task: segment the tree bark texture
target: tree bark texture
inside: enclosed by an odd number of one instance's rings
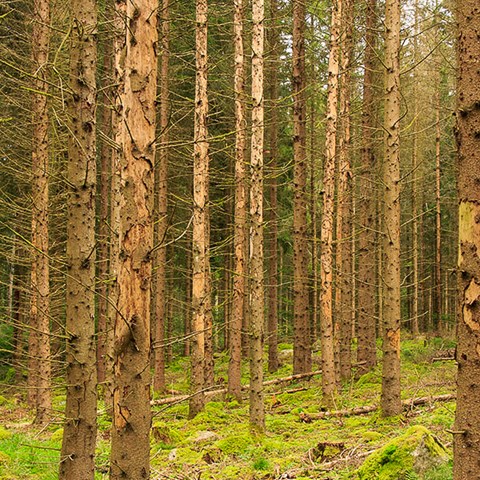
[[[206,330],[211,322],[207,318],[211,313],[211,305],[210,294],[211,283],[208,277],[210,273],[209,260],[208,194],[209,168],[209,149],[207,123],[208,109],[207,80],[207,17],[208,7],[207,0],[197,0],[196,5],[196,79],[195,102],[194,143],[194,168],[193,193],[194,209],[192,247],[192,308],[193,312],[192,327],[194,335],[192,343],[192,372],[191,387],[194,392],[200,392],[205,385],[206,347],[206,336],[212,334]],[[199,393],[190,399],[189,408],[189,416],[193,417],[204,408],[204,393]]]
[[[34,83],[33,87],[36,92],[32,99],[33,142],[32,161],[32,235],[33,257],[31,272],[31,284],[32,290],[29,353],[31,360],[29,364],[29,384],[31,404],[36,408],[35,423],[42,425],[48,422],[51,411],[51,401],[50,384],[51,380],[50,335],[49,240],[48,230],[49,218],[48,214],[49,208],[49,150],[48,129],[49,125],[47,69],[50,38],[50,13],[49,0],[34,0],[34,16],[32,36],[32,55],[34,75]]]
[[[334,226],[333,222],[334,206],[335,174],[335,166],[337,149],[336,140],[336,135],[338,119],[337,109],[338,101],[339,47],[341,10],[342,6],[341,0],[334,0],[332,6],[330,40],[330,50],[328,66],[328,89],[327,94],[325,155],[323,185],[324,189],[323,196],[323,212],[321,224],[321,295],[320,299],[321,319],[322,367],[323,372],[322,379],[322,392],[325,404],[330,407],[333,403],[333,398],[336,392],[336,383],[334,350],[333,301],[333,234]]]
[[[144,479],[149,477],[149,455],[150,451],[149,434],[151,421],[150,400],[150,294],[152,269],[153,223],[153,194],[155,150],[155,102],[157,86],[157,2],[150,0],[140,0],[135,3],[117,4],[117,14],[126,21],[126,33],[123,54],[124,67],[123,82],[119,89],[121,105],[121,122],[119,126],[119,145],[122,151],[120,186],[120,242],[121,250],[117,280],[118,290],[117,313],[115,325],[114,410],[112,430],[111,479]]]
[[[375,300],[376,296],[375,253],[376,240],[375,229],[375,218],[376,206],[374,194],[374,183],[375,155],[373,143],[374,131],[374,80],[376,9],[376,0],[366,0],[365,16],[366,20],[366,44],[364,58],[362,127],[362,144],[361,155],[359,215],[358,250],[358,273],[357,277],[358,301],[357,340],[358,338],[357,359],[359,366],[358,374],[360,375],[372,369],[376,363],[376,337]]]
[[[250,337],[251,341],[250,374],[250,422],[254,430],[261,433],[265,431],[265,416],[263,382],[264,306],[263,249],[263,168],[264,122],[263,88],[264,80],[264,0],[253,0],[252,5],[252,99],[251,175],[250,200],[250,305]]]
[[[479,478],[480,474],[479,460],[480,456],[480,385],[478,381],[480,377],[480,193],[478,186],[480,181],[480,98],[478,59],[480,55],[480,5],[474,0],[458,0],[457,5],[458,39],[457,44],[458,63],[457,74],[457,121],[456,136],[458,151],[459,236],[458,267],[458,287],[459,307],[457,323],[457,343],[456,357],[458,364],[457,389],[457,404],[454,432],[454,479],[458,480]]]
[[[95,324],[96,201],[96,93],[97,31],[96,0],[72,0],[71,5],[73,21],[70,61],[70,86],[72,94],[69,100],[70,130],[68,149],[68,183],[70,187],[68,205],[67,238],[66,321],[66,355],[67,365],[66,380],[67,388],[64,431],[59,476],[62,480],[93,480],[95,472],[94,460],[96,439],[96,408],[97,394]]]
[[[164,345],[165,333],[166,303],[166,275],[167,253],[166,240],[168,225],[168,156],[170,99],[169,94],[170,29],[169,0],[162,0],[161,21],[161,50],[160,83],[160,109],[159,116],[160,146],[157,157],[157,164],[155,170],[155,223],[154,242],[155,246],[152,309],[154,317],[152,324],[155,328],[154,337],[154,371],[153,384],[155,392],[165,389],[165,349]]]
[[[229,328],[229,339],[230,357],[228,375],[228,394],[241,401],[241,380],[242,328],[245,310],[247,267],[247,195],[245,154],[246,148],[246,129],[247,125],[245,112],[246,108],[245,101],[245,67],[243,38],[244,14],[244,5],[243,0],[234,0],[234,42],[235,54],[234,77],[235,101],[235,126],[236,130],[235,149],[235,195],[234,218],[234,266],[232,312]]]
[[[381,406],[384,415],[388,416],[400,414],[402,410],[401,402],[400,367],[400,222],[400,69],[399,61],[400,43],[400,0],[387,0],[385,12],[385,112],[384,116],[385,148],[383,190],[384,231],[383,236],[383,264],[381,270],[381,277],[383,281],[383,360]]]
[[[306,79],[305,56],[306,5],[304,0],[293,0],[293,40],[292,49],[293,71],[293,141],[294,171],[293,188],[294,192],[293,219],[293,252],[294,274],[293,286],[294,296],[294,336],[293,373],[303,373],[311,369],[311,347],[308,309],[309,305],[308,278],[307,206],[306,190],[307,178],[306,137]]]

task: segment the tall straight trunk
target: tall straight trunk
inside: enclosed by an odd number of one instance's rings
[[[111,365],[111,336],[110,332],[114,325],[108,322],[109,265],[110,216],[109,212],[110,180],[112,149],[108,142],[102,141],[100,150],[98,195],[100,199],[98,207],[97,270],[98,282],[97,293],[97,322],[98,326],[97,341],[97,382],[103,386],[102,390],[107,401],[111,393],[112,372],[107,366]],[[99,96],[98,121],[98,130],[102,130],[106,136],[111,137],[111,118],[109,101],[111,90],[108,86],[111,81],[112,66],[112,46],[111,39],[103,31],[102,86],[102,90]],[[108,10],[105,14],[110,18],[110,14]]]
[[[342,56],[341,69],[342,73],[340,87],[340,115],[341,125],[339,143],[339,175],[338,186],[337,233],[336,237],[337,245],[337,296],[336,301],[340,335],[339,344],[339,369],[340,379],[345,380],[350,377],[351,369],[352,317],[351,311],[353,290],[352,241],[352,198],[353,194],[351,164],[351,113],[350,109],[351,93],[351,59],[353,47],[353,25],[352,21],[354,8],[353,0],[344,0],[344,7],[342,13]]]
[[[270,253],[268,267],[268,311],[267,332],[268,354],[268,370],[272,373],[277,371],[279,367],[278,350],[278,251],[278,184],[277,180],[279,116],[278,111],[279,90],[278,69],[280,60],[279,53],[280,34],[278,20],[278,5],[277,0],[270,0],[270,27],[267,31],[267,37],[269,45],[270,55],[269,84],[270,117],[268,127],[270,180],[269,184],[270,214],[269,219],[270,229],[268,241],[268,249]]]
[[[197,0],[196,5],[196,75],[195,98],[193,196],[194,208],[192,250],[192,308],[193,312],[192,325],[193,330],[191,387],[194,393],[189,404],[189,416],[193,417],[203,409],[205,400],[202,391],[205,386],[205,349],[207,330],[210,301],[209,261],[209,229],[207,224],[209,220],[207,211],[208,207],[209,147],[207,126],[208,106],[207,83],[207,17],[208,7],[207,0]]]
[[[437,320],[437,326],[441,333],[446,327],[443,318],[442,283],[442,249],[441,226],[441,134],[440,111],[440,90],[438,90],[435,96],[436,133],[435,138],[435,211],[436,222],[435,233],[436,240],[435,243],[435,283],[434,288],[435,292],[434,315]],[[440,89],[440,81],[436,88]]]
[[[150,287],[152,272],[153,223],[153,172],[155,157],[155,102],[157,86],[157,2],[150,0],[140,0],[133,4],[128,2],[125,6],[117,2],[118,14],[125,7],[125,17],[128,21],[123,52],[124,69],[122,83],[118,86],[121,105],[121,122],[119,126],[119,145],[122,151],[121,168],[120,213],[120,235],[121,253],[117,278],[118,294],[115,328],[115,351],[111,464],[110,479],[115,480],[122,478],[140,479],[149,478],[149,434],[151,421],[150,400]]]
[[[72,0],[71,5],[73,19],[72,38],[70,57],[70,86],[72,94],[69,100],[70,132],[68,147],[68,184],[70,188],[68,204],[67,239],[67,259],[68,273],[66,283],[66,334],[67,338],[66,353],[67,364],[66,381],[67,387],[64,431],[59,476],[61,480],[80,479],[93,479],[95,471],[96,417],[97,387],[95,329],[95,281],[96,241],[95,237],[96,217],[95,205],[96,187],[96,93],[97,27],[96,0]]]
[[[357,360],[359,367],[358,374],[360,375],[372,369],[376,363],[376,336],[375,313],[376,284],[375,265],[376,261],[375,256],[376,239],[375,230],[376,205],[374,193],[374,180],[375,158],[373,138],[374,134],[374,87],[375,37],[377,0],[366,0],[365,16],[366,20],[366,32],[364,62],[362,125],[362,138],[360,184],[358,254],[358,273],[357,277],[358,301],[357,336],[358,341]]]
[[[418,157],[419,152],[418,149],[418,100],[417,102],[418,92],[417,86],[418,80],[415,69],[413,75],[413,120],[412,124],[413,130],[412,161],[412,253],[413,293],[411,319],[412,332],[416,337],[419,333],[419,326],[418,322],[419,312],[419,275],[418,252],[418,214],[419,208],[417,190],[418,175],[417,171],[419,162]],[[414,13],[415,23],[413,45],[413,51],[414,63],[418,64],[418,46],[419,24],[419,11],[418,0],[415,0],[414,7]]]
[[[385,12],[385,115],[384,120],[385,142],[384,174],[383,181],[384,222],[383,247],[383,263],[382,268],[384,308],[383,313],[383,360],[381,406],[384,415],[389,416],[401,413],[400,356],[400,215],[400,69],[399,61],[400,45],[400,0],[387,0]]]
[[[294,190],[293,235],[293,251],[294,273],[293,287],[294,291],[294,322],[293,373],[305,373],[311,369],[311,347],[308,309],[309,305],[308,277],[307,211],[306,187],[307,181],[306,142],[306,94],[305,43],[305,25],[306,3],[302,0],[293,0],[293,41],[292,48],[293,70],[293,139],[294,173],[293,186]]]
[[[190,248],[188,247],[186,257],[186,276],[185,281],[186,285],[185,294],[185,305],[186,307],[184,311],[184,333],[185,337],[184,346],[184,356],[190,356],[191,346],[192,315],[191,313],[192,297],[192,280],[190,274],[192,270],[192,253]],[[191,246],[191,241],[187,243]]]
[[[251,175],[250,204],[250,277],[251,281],[250,290],[250,336],[251,340],[250,373],[250,424],[255,431],[261,433],[265,431],[265,413],[263,387],[264,297],[263,256],[263,153],[264,143],[264,107],[263,103],[264,73],[264,0],[253,0],[252,5],[252,99]]]
[[[50,334],[49,241],[48,229],[49,219],[49,182],[48,178],[49,166],[49,149],[48,132],[49,120],[47,99],[48,99],[47,67],[50,38],[50,13],[49,0],[34,0],[34,19],[32,35],[32,54],[34,77],[34,94],[32,100],[33,137],[32,166],[32,234],[33,258],[31,274],[32,299],[31,308],[31,327],[30,332],[31,340],[29,354],[32,359],[29,371],[29,387],[33,393],[32,400],[36,409],[35,422],[42,425],[48,422],[51,411],[51,400],[50,385],[51,381]]]
[[[453,473],[454,480],[459,480],[479,478],[480,438],[480,362],[480,230],[479,226],[480,212],[480,194],[478,186],[480,182],[480,138],[478,132],[480,121],[480,96],[478,62],[480,47],[478,36],[480,29],[479,3],[474,0],[457,0],[456,7],[458,29],[457,52],[458,63],[457,70],[457,124],[456,135],[458,154],[457,158],[459,214],[458,289],[459,310],[457,321],[457,340],[456,359],[458,363],[457,384],[457,402],[453,441],[454,462]]]
[[[165,350],[164,346],[166,307],[166,269],[167,255],[165,242],[168,226],[167,210],[168,206],[168,150],[169,134],[168,130],[169,112],[169,83],[170,33],[169,0],[162,0],[161,42],[160,93],[159,132],[160,147],[158,151],[155,173],[155,210],[154,243],[155,247],[154,264],[154,275],[152,283],[152,312],[154,316],[152,323],[155,329],[154,336],[154,369],[153,386],[155,391],[161,391],[165,389]]]
[[[243,0],[234,0],[234,39],[235,55],[234,78],[235,100],[235,126],[236,130],[235,151],[235,195],[234,218],[234,260],[232,313],[229,328],[229,339],[230,357],[228,375],[228,394],[241,401],[241,365],[242,343],[242,329],[245,313],[246,284],[247,270],[247,197],[245,153],[246,147],[245,82],[245,66],[243,41],[244,7]]]
[[[321,313],[322,370],[322,392],[325,405],[329,406],[333,405],[333,398],[336,392],[336,380],[334,354],[334,333],[332,304],[333,300],[333,232],[334,226],[333,221],[334,205],[336,146],[338,91],[340,23],[342,5],[341,0],[334,0],[332,6],[330,40],[330,52],[328,66],[328,90],[327,95],[325,156],[323,184],[324,188],[323,199],[323,212],[321,226],[321,295],[320,299]]]

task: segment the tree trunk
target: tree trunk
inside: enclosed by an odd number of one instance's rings
[[[49,0],[34,0],[34,18],[32,36],[32,50],[34,78],[33,88],[35,92],[32,101],[33,138],[32,167],[32,235],[33,257],[31,278],[32,284],[31,327],[30,333],[31,339],[29,354],[32,359],[29,371],[29,387],[34,392],[32,397],[36,410],[35,423],[42,425],[48,422],[51,411],[51,396],[50,387],[51,379],[50,334],[49,242],[48,229],[49,218],[48,214],[49,204],[49,145],[48,134],[49,120],[47,99],[48,95],[47,70],[50,34],[50,15]]]
[[[435,292],[434,313],[440,333],[445,333],[447,326],[443,318],[442,285],[442,250],[441,227],[441,141],[440,104],[440,78],[438,78],[437,90],[435,97],[436,132],[435,141],[435,202],[436,220],[435,235],[436,239],[435,246],[435,283],[434,288]]]
[[[480,196],[478,187],[480,180],[480,138],[478,132],[480,120],[480,94],[478,64],[480,49],[478,34],[480,30],[479,4],[473,0],[458,0],[456,9],[459,35],[457,45],[458,64],[457,73],[457,123],[456,136],[458,151],[458,157],[459,233],[458,280],[459,312],[457,324],[457,344],[456,357],[458,364],[457,389],[457,404],[454,431],[454,480],[459,480],[479,478],[480,438],[480,385],[478,381],[480,377],[480,232],[479,224],[480,214]]]
[[[118,86],[121,103],[121,121],[118,142],[122,151],[120,211],[120,242],[122,250],[119,263],[117,315],[115,324],[114,411],[112,430],[111,470],[110,478],[114,480],[125,478],[138,480],[148,478],[150,446],[149,435],[151,421],[150,402],[150,287],[152,272],[153,223],[153,169],[155,158],[155,108],[157,65],[156,47],[157,37],[157,2],[150,0],[140,0],[135,3],[117,4],[120,15],[125,8],[125,16],[119,17],[128,19],[123,53],[124,67],[124,82]]]
[[[192,397],[189,403],[189,414],[191,418],[204,409],[204,396],[201,392],[205,386],[205,348],[208,323],[207,316],[212,314],[209,310],[210,302],[210,282],[208,278],[209,272],[209,229],[207,223],[209,219],[207,212],[208,206],[209,149],[207,125],[208,107],[207,84],[207,15],[208,7],[207,0],[197,0],[196,5],[196,77],[195,100],[194,149],[194,179],[193,192],[194,208],[192,250],[193,259],[192,264],[192,308],[193,312],[192,327],[194,335],[192,345],[192,368],[191,387],[194,393],[199,392]]]
[[[270,0],[270,27],[267,31],[270,53],[269,85],[270,117],[268,125],[270,182],[269,195],[270,202],[269,221],[270,227],[268,249],[269,253],[268,274],[268,291],[267,295],[268,301],[267,341],[268,347],[268,371],[272,373],[277,371],[279,367],[278,350],[278,244],[278,184],[277,180],[278,152],[279,114],[278,110],[279,90],[278,70],[280,60],[279,55],[280,37],[278,15],[278,5],[277,0]]]
[[[235,0],[234,23],[235,69],[234,73],[236,138],[235,151],[235,195],[234,218],[234,266],[232,312],[229,328],[229,334],[230,358],[228,374],[228,393],[241,402],[241,365],[242,343],[242,326],[244,321],[247,268],[246,262],[247,252],[247,198],[245,154],[246,146],[245,86],[245,69],[243,39],[244,7],[243,0]]]
[[[308,271],[307,212],[306,188],[307,178],[306,147],[306,106],[305,33],[305,23],[306,5],[303,0],[293,0],[293,31],[292,48],[293,70],[293,140],[294,172],[293,187],[294,191],[293,220],[293,252],[294,274],[293,286],[294,292],[294,321],[293,370],[294,374],[308,372],[311,368],[311,351],[308,309],[309,305],[308,284]]]
[[[334,396],[336,392],[336,381],[334,351],[333,304],[333,224],[335,177],[336,143],[338,90],[339,54],[339,43],[341,10],[342,6],[341,0],[334,0],[332,5],[330,43],[330,52],[328,66],[328,85],[326,115],[326,135],[323,185],[324,189],[323,198],[323,212],[321,226],[321,296],[320,300],[321,312],[322,371],[322,388],[323,400],[326,406],[332,406]]]
[[[70,123],[68,174],[68,184],[70,188],[68,204],[67,239],[67,257],[68,273],[66,283],[66,307],[67,365],[66,380],[67,388],[64,431],[61,455],[59,478],[63,480],[93,480],[95,472],[94,462],[96,438],[96,391],[97,385],[96,368],[95,319],[95,277],[96,247],[95,231],[96,223],[95,199],[96,187],[96,93],[97,27],[96,0],[75,0],[71,2],[73,20],[72,39],[70,58],[70,86],[72,93],[69,103]]]
[[[387,0],[385,14],[385,71],[385,116],[384,120],[385,142],[385,148],[383,190],[384,213],[383,256],[384,261],[382,268],[384,308],[383,313],[383,364],[381,406],[384,415],[388,416],[400,414],[402,410],[400,395],[401,391],[400,380],[400,236],[400,92],[400,68],[399,63],[400,41],[400,0]]]
[[[253,0],[252,7],[252,123],[251,152],[250,229],[250,280],[250,336],[251,340],[250,373],[250,422],[253,429],[261,434],[265,429],[265,414],[263,388],[264,299],[263,256],[263,167],[264,121],[263,94],[264,71],[264,0]]]
[[[336,301],[340,335],[339,344],[339,373],[341,381],[350,378],[352,360],[351,356],[352,330],[352,315],[351,311],[353,290],[352,241],[352,199],[353,191],[352,186],[351,157],[351,120],[350,115],[351,79],[351,58],[353,51],[353,25],[352,21],[354,10],[353,0],[344,0],[344,7],[342,13],[342,55],[340,91],[340,113],[341,125],[339,143],[339,174],[338,187],[337,234],[336,238],[337,246],[337,297]]]
[[[166,309],[166,271],[167,255],[166,238],[168,226],[167,208],[168,204],[167,190],[168,168],[168,150],[169,134],[168,130],[169,110],[169,60],[170,54],[169,49],[170,33],[169,0],[162,0],[161,47],[160,90],[159,136],[160,146],[157,158],[157,165],[155,171],[155,206],[154,243],[155,247],[153,287],[152,310],[154,317],[152,323],[155,329],[154,336],[154,372],[153,383],[154,391],[162,391],[165,387],[165,350],[164,345]]]
[[[358,237],[358,302],[357,337],[358,341],[357,360],[359,364],[358,375],[369,371],[376,365],[376,339],[375,300],[376,296],[375,253],[376,241],[375,228],[376,206],[374,194],[374,181],[375,159],[373,138],[374,134],[374,76],[376,25],[376,0],[366,0],[366,44],[364,58],[363,98],[362,125],[362,137],[360,185],[359,218],[360,229]]]

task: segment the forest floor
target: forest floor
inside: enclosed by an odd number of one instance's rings
[[[367,456],[414,425],[422,425],[431,431],[451,454],[452,435],[449,430],[454,422],[455,401],[428,401],[422,405],[406,407],[403,415],[383,419],[379,410],[368,413],[318,419],[313,417],[321,411],[321,377],[317,375],[308,380],[277,384],[265,388],[267,435],[260,437],[250,434],[247,403],[229,402],[220,396],[207,403],[205,411],[192,420],[188,419],[187,401],[154,407],[151,443],[151,480],[203,480],[358,479],[357,469]],[[61,423],[65,397],[60,386],[54,398],[54,407],[58,415],[49,425],[41,430],[32,425],[32,415],[23,403],[16,386],[4,387],[0,399],[0,480],[34,479],[53,480],[57,478],[62,432]],[[403,340],[402,345],[402,399],[432,397],[455,392],[456,364],[450,360],[434,360],[453,347],[453,342],[437,339]],[[337,399],[336,409],[349,409],[380,404],[381,370],[378,366],[374,371],[346,384]],[[98,416],[97,465],[96,479],[108,479],[109,433],[110,420],[101,405]],[[187,393],[189,364],[188,358],[180,358],[168,367],[168,389]],[[283,344],[279,347],[283,365],[275,375],[266,375],[265,380],[291,376],[291,345]],[[452,478],[451,460],[428,472],[424,480],[448,480]],[[216,378],[220,385],[226,377],[227,356],[222,354],[216,358]],[[314,369],[319,368],[320,356],[315,354]],[[401,478],[420,480],[413,474]],[[244,365],[246,377],[249,365]]]

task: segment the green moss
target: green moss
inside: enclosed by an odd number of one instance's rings
[[[4,465],[8,464],[11,460],[10,456],[9,455],[5,453],[0,451],[0,465]]]
[[[12,405],[12,402],[4,396],[0,395],[0,406],[8,406]]]
[[[0,426],[0,441],[9,439],[11,438],[13,434],[3,426]]]
[[[417,425],[409,428],[405,434],[390,441],[383,447],[369,456],[357,472],[360,480],[398,480],[410,478],[415,474],[422,473],[435,466],[448,461],[448,454],[445,449],[425,427]]]
[[[151,428],[151,436],[154,442],[158,443],[164,448],[168,449],[178,444],[184,440],[184,436],[181,432],[162,421],[155,421]]]
[[[258,457],[253,463],[253,468],[254,470],[265,471],[269,470],[271,468],[270,463],[268,460],[263,457]]]
[[[203,464],[202,453],[193,450],[187,447],[185,447],[176,449],[175,463],[179,463],[185,465],[195,465],[202,462]]]
[[[215,442],[214,446],[220,449],[224,454],[229,455],[239,455],[244,453],[250,446],[254,444],[254,440],[251,435],[233,435]]]
[[[367,441],[371,441],[373,442],[378,440],[382,438],[384,436],[380,433],[375,431],[368,431],[361,434],[362,438]]]
[[[63,428],[60,428],[58,429],[52,433],[51,438],[50,436],[51,441],[56,442],[62,441],[63,437],[63,432],[64,432]]]

